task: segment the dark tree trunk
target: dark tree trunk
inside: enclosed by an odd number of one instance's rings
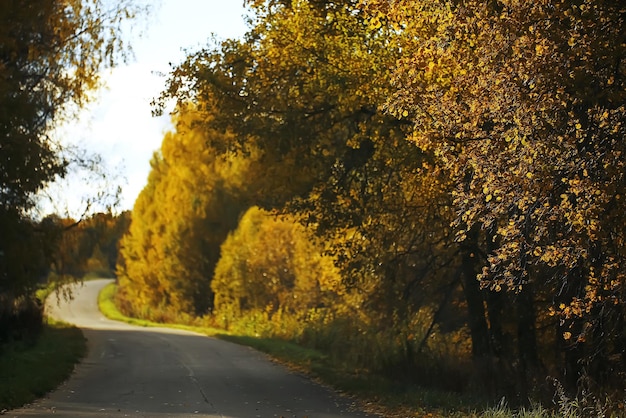
[[[518,296],[518,343],[519,355],[522,365],[525,369],[532,368],[536,368],[540,366],[537,346],[536,327],[536,319],[532,285],[526,284]]]
[[[475,248],[477,247],[478,233],[476,226],[468,234],[466,244],[462,248],[461,273],[464,292],[468,308],[468,323],[472,340],[472,352],[474,360],[490,356],[489,336],[489,332],[485,314],[485,307],[483,293],[480,288],[480,285],[477,279],[478,265]]]
[[[480,289],[479,284],[474,275],[469,275],[473,270],[466,271],[469,266],[464,266],[463,279],[464,287],[464,291],[468,307],[468,315],[469,313],[468,323],[472,340],[472,353],[474,358],[478,358],[490,355],[489,342],[489,336],[487,324],[485,317],[484,303]]]
[[[510,347],[505,347],[506,343],[504,336],[503,324],[506,296],[503,291],[498,292],[492,291],[486,291],[486,297],[488,317],[488,321],[491,349],[492,353],[497,357],[501,357],[509,351]],[[487,254],[491,254],[497,247],[494,239],[497,237],[495,224],[486,231],[486,244]]]
[[[518,388],[520,400],[522,402],[529,398],[529,393],[533,379],[541,368],[538,352],[536,329],[536,316],[535,312],[533,286],[530,284],[526,284],[518,295],[517,300],[517,340],[520,369],[519,383],[520,387]]]
[[[492,353],[498,357],[504,356],[508,348],[504,337],[503,323],[506,295],[502,292],[489,291],[486,295],[490,341]]]

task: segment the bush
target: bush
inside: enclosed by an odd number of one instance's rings
[[[43,305],[36,297],[26,296],[15,298],[5,294],[0,296],[0,344],[12,341],[23,341],[29,344],[35,343],[43,328]]]

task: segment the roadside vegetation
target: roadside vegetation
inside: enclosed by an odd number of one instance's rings
[[[74,118],[84,105],[95,97],[93,93],[101,84],[102,71],[126,60],[130,51],[122,37],[123,27],[145,13],[145,6],[129,0],[112,3],[99,0],[37,0],[27,2],[5,1],[0,8],[0,154],[0,410],[18,406],[43,395],[66,379],[86,348],[79,329],[44,319],[42,302],[49,291],[62,288],[66,283],[79,281],[88,271],[111,275],[116,264],[118,238],[100,232],[114,232],[112,209],[119,197],[119,189],[111,186],[100,158],[77,146],[65,145],[55,129],[62,122]],[[68,212],[55,196],[50,196],[50,185],[68,178],[71,173],[80,175],[82,182],[90,188],[74,211],[76,219],[56,214],[44,217],[44,208],[54,208],[59,213]],[[108,213],[92,215],[98,208]]]
[[[79,222],[69,219],[57,219],[58,223],[70,227],[59,236],[51,255],[49,268],[41,270],[42,275],[37,290],[31,294],[11,301],[0,296],[0,302],[6,303],[0,307],[0,410],[15,408],[43,396],[68,378],[77,362],[84,356],[85,342],[79,329],[44,316],[44,302],[48,297],[71,298],[64,284],[105,277],[112,277],[116,262],[118,241],[128,225],[129,212],[118,216],[100,213]],[[41,223],[45,224],[52,218],[48,218]]]
[[[20,334],[13,334],[11,339],[0,345],[0,412],[21,407],[38,399],[55,389],[70,377],[76,364],[86,355],[87,345],[82,332],[76,327],[43,315],[44,302],[50,297],[56,299],[57,284],[53,283],[39,289],[34,294],[38,301],[36,314],[17,317],[22,326]],[[96,271],[85,275],[84,280],[97,276]],[[61,298],[68,297],[61,291],[57,296]],[[26,324],[25,317],[30,319]]]
[[[73,326],[49,319],[44,322],[41,334],[36,341],[20,341],[2,345],[0,349],[0,411],[5,411],[22,406],[42,397],[50,391],[56,388],[71,375],[75,365],[86,353],[86,342],[81,331]]]

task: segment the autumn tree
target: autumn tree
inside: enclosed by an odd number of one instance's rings
[[[111,277],[115,270],[119,241],[128,228],[130,217],[130,212],[126,211],[118,215],[110,213],[98,213],[79,221],[69,218],[64,219],[52,214],[40,222],[42,228],[49,228],[56,227],[59,235],[51,255],[50,268],[50,273],[55,280],[63,281],[79,279],[88,274],[97,274]],[[67,280],[62,279],[65,275]]]
[[[233,322],[250,312],[272,315],[276,313],[291,315],[304,322],[311,310],[325,308],[333,301],[333,297],[341,288],[340,277],[331,257],[323,256],[323,245],[314,237],[313,233],[291,216],[273,214],[252,206],[244,215],[236,228],[222,244],[221,257],[216,267],[214,279],[211,286],[215,294],[215,316],[220,321]]]
[[[260,23],[255,29],[259,31],[258,62],[254,75],[263,74],[260,80],[292,80],[284,86],[271,85],[273,95],[285,96],[284,103],[272,103],[275,111],[282,112],[281,122],[302,128],[288,133],[296,147],[322,148],[322,155],[312,158],[326,168],[317,172],[309,192],[289,201],[287,209],[301,214],[330,242],[345,283],[352,290],[356,303],[344,301],[347,306],[358,306],[373,332],[389,332],[387,340],[399,341],[399,349],[384,343],[355,341],[353,349],[371,349],[361,357],[372,366],[376,357],[385,367],[411,369],[425,348],[424,335],[433,330],[430,324],[416,324],[414,319],[421,317],[424,306],[438,313],[450,303],[460,283],[453,272],[459,265],[459,250],[453,244],[449,222],[451,218],[447,173],[433,165],[433,156],[404,140],[409,125],[401,119],[382,114],[379,109],[389,93],[389,67],[397,59],[399,51],[392,27],[381,28],[376,34],[368,30],[368,23],[353,2],[327,3],[300,1],[289,4],[269,2],[257,6]],[[305,108],[293,113],[294,103],[329,102],[315,114],[309,114]],[[271,136],[262,143],[277,152]],[[293,85],[306,87],[293,93]],[[358,333],[357,326],[351,332]]]
[[[439,156],[455,180],[456,230],[461,243],[477,233],[486,235],[488,253],[478,278],[482,287],[497,293],[507,291],[516,307],[517,351],[522,369],[539,367],[537,331],[540,323],[553,328],[553,349],[560,358],[555,365],[573,387],[583,372],[602,384],[617,384],[624,371],[624,278],[622,193],[624,189],[624,55],[625,42],[623,6],[616,2],[478,2],[412,1],[386,2],[362,1],[374,26],[396,26],[403,46],[403,54],[394,67],[394,94],[386,105],[387,112],[410,120],[414,126],[412,141]]]
[[[4,3],[0,11],[0,234],[0,296],[9,301],[2,306],[10,306],[12,300],[30,297],[40,276],[38,272],[46,269],[56,234],[38,226],[30,217],[29,212],[35,205],[37,193],[55,179],[65,176],[70,165],[79,161],[64,149],[58,139],[51,136],[51,128],[62,119],[69,117],[89,99],[89,93],[99,85],[100,71],[125,58],[128,50],[120,37],[123,23],[134,18],[141,8],[130,1],[117,2],[114,6],[99,0],[40,0],[24,2],[10,0]]]
[[[164,173],[164,164],[161,156],[156,152],[150,162],[151,168],[147,183],[138,196],[133,207],[129,229],[120,242],[120,252],[116,270],[119,286],[118,299],[124,304],[120,307],[125,313],[141,317],[146,315],[149,307],[158,306],[165,297],[163,289],[158,280],[158,272],[161,267],[159,262],[162,257],[161,245],[157,234],[164,229],[163,220],[159,217],[158,206],[152,204],[155,198],[157,186],[163,181]]]
[[[184,63],[174,68],[160,102],[173,98],[182,104],[191,101],[198,104],[201,112],[206,110],[210,124],[237,134],[227,146],[232,150],[254,148],[258,153],[256,171],[264,174],[265,184],[257,184],[257,202],[265,206],[280,206],[294,196],[307,194],[316,182],[327,177],[338,159],[347,166],[362,165],[372,152],[371,134],[376,128],[376,123],[367,123],[376,113],[374,104],[382,94],[380,72],[390,60],[393,49],[379,48],[380,54],[369,54],[372,44],[383,40],[370,41],[363,32],[361,20],[341,4],[320,5],[302,1],[288,7],[279,2],[260,3],[254,7],[256,21],[244,40],[229,40],[190,54]]]
[[[155,154],[147,184],[135,203],[129,232],[121,243],[121,259],[118,265],[120,297],[129,313],[145,316],[151,316],[145,309],[170,315],[180,314],[203,315],[213,308],[213,297],[210,286],[215,266],[219,258],[220,246],[230,231],[236,227],[239,216],[247,208],[238,196],[245,183],[246,165],[229,153],[221,154],[212,147],[207,145],[207,141],[230,141],[229,135],[214,130],[209,132],[199,129],[197,123],[198,114],[193,107],[188,107],[176,118],[176,131],[166,134],[160,152]]]
[[[124,58],[127,50],[120,37],[121,23],[133,16],[137,9],[131,2],[120,2],[113,9],[98,0],[77,1],[38,0],[27,4],[17,1],[10,1],[3,5],[0,18],[3,23],[0,35],[2,70],[0,81],[2,116],[0,123],[3,145],[1,155],[0,185],[3,209],[27,210],[33,203],[32,198],[47,183],[64,174],[69,162],[61,151],[61,145],[48,135],[52,124],[72,111],[71,106],[80,106],[89,99],[89,92],[98,86],[101,68],[113,65],[119,58]]]

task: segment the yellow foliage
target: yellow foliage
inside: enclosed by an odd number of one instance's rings
[[[278,215],[252,206],[240,220],[238,228],[226,239],[221,248],[221,258],[216,267],[212,288],[215,293],[215,314],[219,320],[232,321],[242,316],[246,311],[265,310],[270,314],[286,312],[299,316],[321,306],[328,306],[337,298],[341,280],[332,258],[322,255],[322,247],[310,232],[293,218],[287,215]]]

